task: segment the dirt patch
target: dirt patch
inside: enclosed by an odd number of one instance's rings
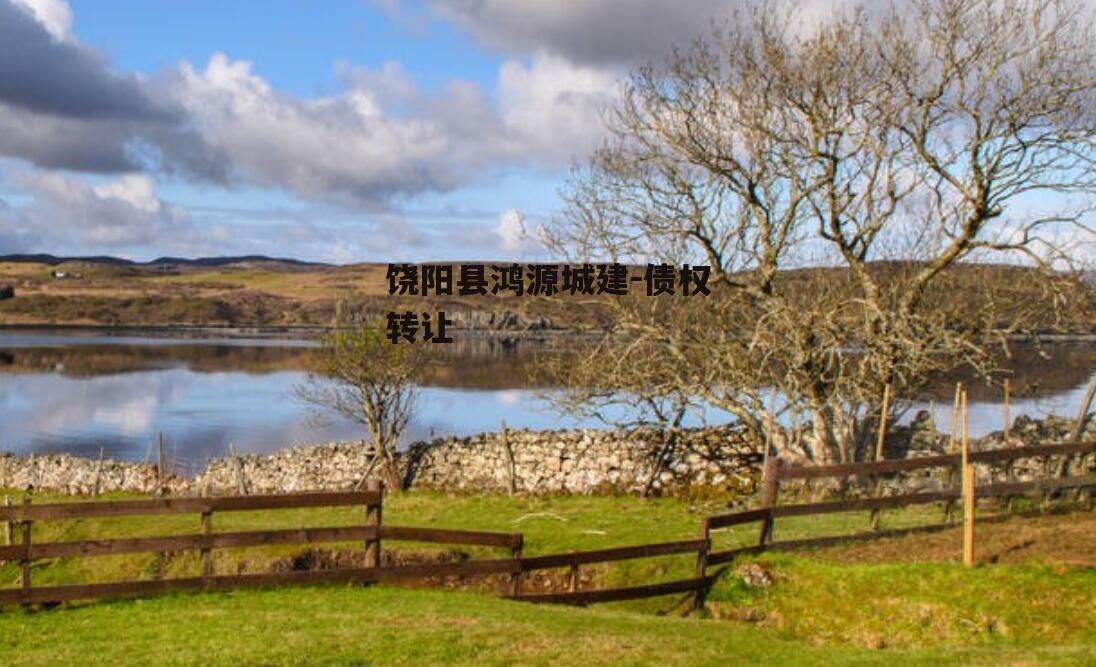
[[[1012,563],[1037,562],[1096,568],[1096,511],[1078,511],[1067,514],[990,517],[975,523],[975,556],[978,563]],[[844,563],[956,561],[962,557],[962,526],[958,524],[939,531],[854,543],[819,549],[812,552],[817,558]]]
[[[283,572],[365,567],[364,553],[360,550],[350,550],[310,548],[293,555],[284,557],[271,562],[267,568],[268,572]],[[412,588],[428,587],[433,588],[463,589],[505,594],[510,591],[510,576],[505,573],[484,575],[429,577],[400,584]],[[440,552],[436,551],[419,552],[413,551],[382,551],[382,567],[422,564],[438,564],[462,562],[470,558],[469,554],[457,551]],[[544,570],[525,573],[522,582],[522,589],[526,592],[559,592],[568,590],[570,584],[567,571]],[[597,577],[596,567],[587,567],[579,576],[578,586],[579,590],[594,587]]]

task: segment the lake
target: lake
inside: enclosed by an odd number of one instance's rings
[[[359,439],[362,427],[343,419],[318,419],[314,409],[295,398],[294,388],[304,381],[307,358],[314,346],[310,341],[279,338],[201,338],[92,331],[0,330],[0,450],[23,454],[64,452],[96,457],[101,446],[109,458],[139,460],[155,456],[154,440],[162,432],[167,453],[194,469],[211,457],[223,455],[231,442],[238,452],[269,452],[289,445]],[[545,394],[552,389],[538,386],[528,378],[537,354],[551,351],[560,341],[523,341],[485,337],[458,341],[447,349],[446,359],[424,381],[407,441],[454,434],[465,435],[497,429],[503,420],[512,428],[602,427],[601,423],[554,413]],[[1040,352],[1028,346],[1018,347],[1013,358],[1014,414],[1075,416],[1089,378],[1096,372],[1096,344],[1052,344]],[[971,383],[970,430],[975,435],[1001,429],[1000,389]],[[948,425],[953,378],[944,378],[913,409],[932,408],[941,427]],[[712,410],[692,417],[690,424],[727,422],[727,414]]]

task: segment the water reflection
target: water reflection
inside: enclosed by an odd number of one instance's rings
[[[363,432],[356,424],[343,420],[318,422],[312,410],[293,398],[293,388],[302,381],[312,343],[269,339],[163,339],[93,335],[22,332],[17,334],[0,333],[0,449],[23,453],[65,451],[94,457],[102,446],[108,456],[129,459],[148,458],[158,431],[164,434],[167,451],[197,467],[210,457],[222,455],[231,441],[239,452],[268,452],[290,444],[355,439]],[[447,357],[425,379],[416,418],[411,424],[408,440],[497,429],[503,419],[512,427],[547,428],[600,425],[595,422],[562,417],[551,411],[528,380],[536,354],[559,344],[560,340],[525,343],[488,338],[465,340],[449,349]],[[1053,345],[1045,358],[1031,347],[1016,350],[1013,415],[1074,414],[1096,364],[1096,345]],[[970,423],[974,435],[1001,428],[999,389],[973,384]],[[940,424],[948,424],[953,378],[943,378],[916,407],[933,408]],[[714,410],[693,417],[691,423],[728,421],[726,415]]]

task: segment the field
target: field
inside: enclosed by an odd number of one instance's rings
[[[675,596],[581,609],[533,606],[487,596],[492,581],[446,581],[449,590],[332,587],[171,596],[148,600],[82,604],[32,612],[15,609],[0,611],[0,650],[4,664],[49,664],[94,658],[96,663],[251,664],[578,664],[800,664],[826,661],[853,664],[937,664],[945,659],[973,664],[1092,664],[1096,649],[1096,515],[1079,507],[1043,516],[1037,507],[978,524],[980,566],[970,571],[957,564],[960,537],[957,528],[797,553],[771,553],[734,563],[711,592],[705,612],[684,617],[685,601]],[[527,555],[695,537],[700,516],[720,508],[686,500],[588,497],[454,496],[415,492],[386,498],[385,523],[524,532]],[[185,574],[198,566],[196,554],[170,554],[165,557],[126,556],[47,562],[33,572],[36,584]],[[88,521],[41,524],[35,540],[194,532],[194,517],[171,516],[134,520]],[[689,573],[692,557],[667,557],[584,569],[584,585],[665,580]],[[294,510],[216,518],[217,530],[359,522],[360,510]],[[218,552],[217,571],[260,571],[281,566],[302,555],[298,547]],[[778,522],[777,539],[865,530],[867,516],[853,513]],[[930,507],[883,513],[883,529],[939,523],[940,508]],[[386,541],[384,549],[401,560],[481,554]],[[716,533],[716,546],[746,543],[756,538],[756,526],[746,526]],[[747,563],[771,577],[771,585],[750,587],[736,572]],[[0,567],[0,582],[9,586],[18,578],[14,565]],[[327,556],[359,550],[355,545],[341,545]],[[551,588],[551,579],[530,584]]]

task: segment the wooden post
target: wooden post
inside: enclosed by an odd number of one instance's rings
[[[568,589],[570,592],[574,592],[578,591],[580,579],[580,568],[578,562],[571,562],[568,571]],[[572,555],[577,552],[572,550]]]
[[[1096,397],[1096,374],[1090,381],[1084,397],[1082,400],[1074,425],[1068,437],[1067,443],[1075,444],[1079,442],[1089,408]],[[1067,455],[1061,459],[1055,476],[1060,479],[1067,475],[1070,463],[1071,456]]]
[[[242,461],[236,452],[233,443],[229,442],[229,452],[234,464],[236,472],[237,484],[237,494],[246,496],[248,491]]]
[[[5,546],[10,546],[13,542],[13,522],[9,521],[6,521],[4,530],[5,540]],[[4,501],[5,507],[10,508],[12,505],[11,498],[5,494]]]
[[[21,540],[23,549],[23,553],[20,559],[21,589],[25,595],[31,587],[31,567],[30,552],[31,544],[32,522],[25,517],[21,523]],[[23,506],[24,510],[30,507],[32,501],[29,493],[23,497]]]
[[[972,567],[974,563],[974,530],[975,508],[975,491],[974,468],[969,459],[967,394],[964,390],[962,397],[962,454],[961,452],[964,515],[963,550],[963,562],[966,567]]]
[[[1004,394],[1003,415],[1003,435],[1006,447],[1010,440],[1010,380],[1005,377],[1003,389]]]
[[[512,496],[516,493],[516,468],[512,449],[509,440],[507,427],[504,419],[501,423],[500,437],[507,463],[508,489],[509,495]]]
[[[887,383],[884,388],[884,391],[874,460],[877,462],[882,461],[884,457],[885,437],[891,392],[891,384]],[[879,529],[880,509],[873,509],[871,512],[870,523],[871,530],[875,531]],[[877,475],[874,495],[878,497],[882,490],[882,478]]]
[[[96,497],[100,494],[100,486],[103,462],[104,458],[104,446],[100,446],[99,456],[96,468],[93,489],[93,496]]]
[[[521,591],[524,571],[520,566],[517,569],[511,572],[510,587],[510,591],[511,595],[516,596],[520,595]],[[511,559],[521,560],[523,551],[523,535],[519,535],[517,542],[511,547]]]
[[[962,382],[956,382],[953,406],[951,417],[951,428],[949,436],[949,443],[948,452],[952,454],[956,453],[958,449],[958,438],[960,406],[962,393]],[[944,522],[950,524],[953,520],[954,501],[949,499],[945,503],[945,511]],[[946,487],[950,489],[954,482],[954,468],[948,467],[946,472],[945,483]]]
[[[366,485],[366,490],[380,494],[375,504],[370,504],[366,506],[365,524],[366,528],[373,528],[376,532],[372,538],[367,538],[365,542],[365,567],[377,568],[381,565],[381,542],[379,533],[382,519],[383,488],[379,479],[369,479]]]
[[[706,575],[708,558],[711,547],[710,528],[710,519],[706,517],[702,519],[700,532],[701,538],[705,541],[703,547],[697,551],[696,578],[703,579]],[[693,611],[698,611],[703,609],[705,599],[707,591],[705,586],[699,585],[694,594],[693,607]]]
[[[162,432],[158,432],[158,452],[157,475],[157,495],[164,495],[164,480],[165,476],[164,469],[164,445]]]
[[[780,464],[780,457],[770,457],[765,462],[763,470],[763,484],[761,504],[763,508],[771,508],[775,505],[778,489],[778,480]],[[758,546],[764,546],[772,541],[774,522],[771,512],[762,522],[759,534]]]
[[[212,526],[212,510],[204,510],[201,514],[201,532],[206,541],[201,550],[201,575],[204,579],[213,576],[213,568],[211,544]]]

